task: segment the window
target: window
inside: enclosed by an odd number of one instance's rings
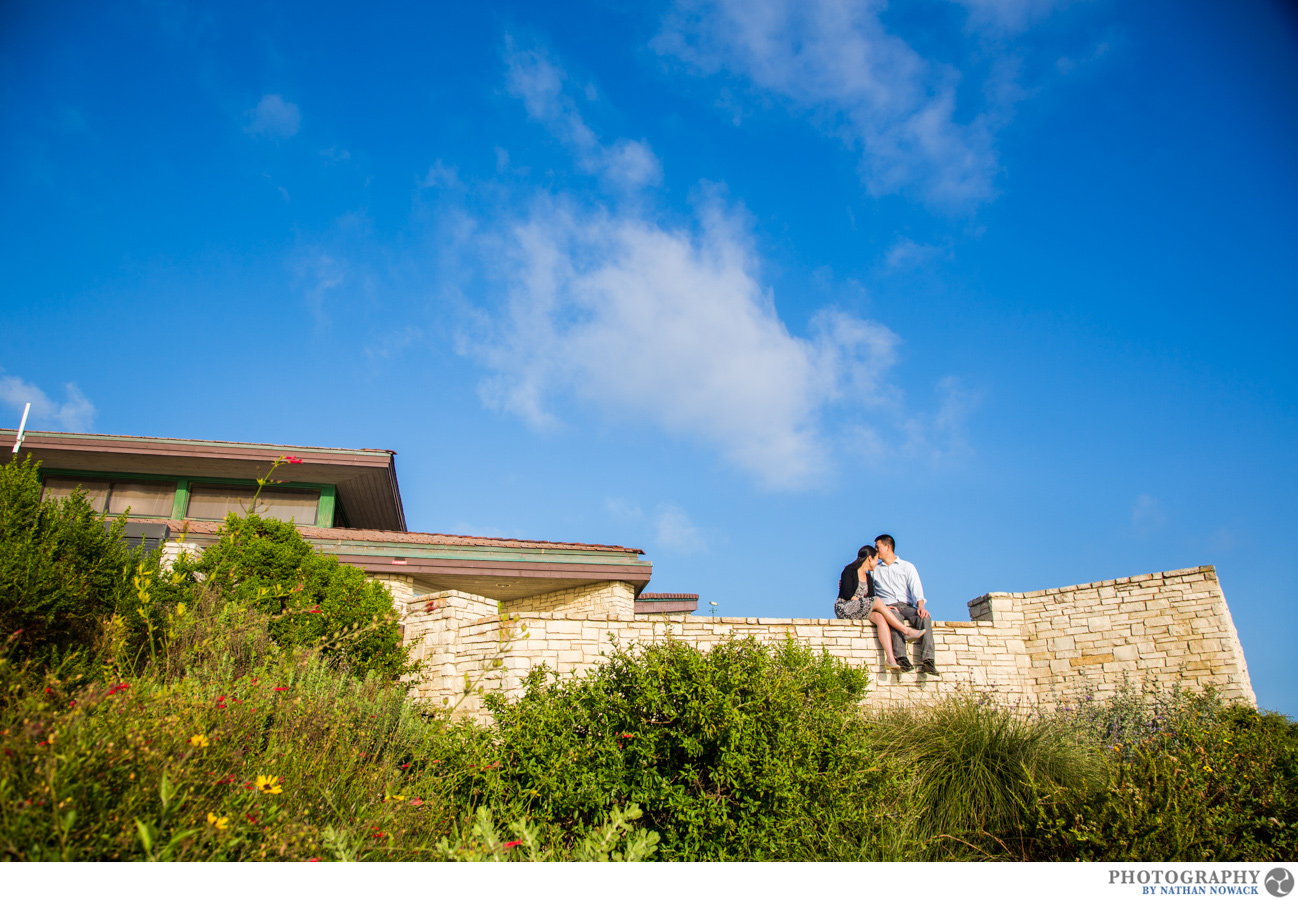
[[[45,480],[43,500],[66,499],[79,487],[83,490],[90,505],[97,512],[106,512],[113,517],[128,512],[132,518],[170,518],[172,511],[176,484],[172,482],[148,482],[89,480],[74,478],[50,477]]]
[[[198,519],[223,519],[230,511],[240,516],[250,511],[256,490],[254,486],[191,484],[187,517]],[[266,488],[257,496],[255,512],[260,516],[294,522],[300,525],[315,525],[320,492],[313,491]]]

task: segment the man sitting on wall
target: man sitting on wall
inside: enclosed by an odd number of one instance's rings
[[[923,631],[918,638],[921,662],[919,672],[934,676],[939,675],[934,663],[935,652],[931,616],[925,608],[926,602],[918,573],[912,564],[897,557],[895,553],[895,540],[891,535],[881,534],[874,540],[880,563],[873,573],[876,598],[886,605],[903,621],[911,627]],[[898,666],[904,671],[912,670],[912,666],[906,654],[907,638],[895,629],[891,630],[892,649]]]

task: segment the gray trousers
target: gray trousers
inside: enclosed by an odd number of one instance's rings
[[[918,640],[920,661],[935,661],[935,646],[933,634],[933,621],[931,617],[920,618],[917,608],[900,603],[889,607],[901,620],[913,628],[922,628],[924,633]],[[894,656],[899,659],[907,657],[906,641],[896,629],[890,629],[891,640]]]

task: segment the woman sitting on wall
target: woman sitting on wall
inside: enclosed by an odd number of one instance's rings
[[[836,618],[859,619],[867,618],[875,624],[878,638],[884,650],[886,667],[892,670],[901,669],[893,654],[890,629],[896,629],[908,640],[918,639],[924,633],[906,625],[891,609],[876,600],[872,572],[878,565],[877,551],[871,544],[860,548],[857,559],[845,567],[840,577],[839,594],[834,606]]]

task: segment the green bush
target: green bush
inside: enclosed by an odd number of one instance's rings
[[[103,622],[120,609],[130,608],[133,596],[132,576],[145,557],[126,548],[120,540],[121,524],[106,532],[104,516],[94,512],[80,491],[66,500],[42,503],[38,464],[30,459],[24,462],[13,460],[0,469],[0,636],[18,632],[16,651],[29,658],[53,661],[75,651],[87,651],[93,646]]]
[[[676,641],[648,646],[636,653],[618,649],[607,662],[583,676],[554,682],[545,670],[533,670],[518,700],[487,697],[495,722],[488,741],[471,749],[480,767],[459,764],[463,774],[455,790],[460,803],[526,812],[531,818],[580,834],[613,808],[634,804],[643,810],[645,824],[660,836],[659,856],[666,859],[820,859],[856,855],[872,831],[883,827],[873,797],[885,777],[868,750],[867,729],[858,709],[868,681],[863,671],[791,641],[773,648],[751,639],[723,642],[706,653]]]
[[[373,673],[394,677],[409,672],[407,650],[403,647],[390,593],[384,585],[368,580],[362,570],[339,563],[338,558],[316,551],[291,524],[251,514],[243,518],[231,515],[218,533],[218,541],[195,560],[185,559],[176,566],[176,571],[197,577],[205,590],[214,591],[229,602],[270,615],[269,633],[278,645],[284,648],[322,646],[326,655],[346,664],[358,677]]]
[[[1278,714],[1261,712],[1246,706],[1224,704],[1212,696],[1174,693],[1143,698],[1128,696],[1083,704],[1081,718],[1114,722],[1130,742],[1105,741],[1104,749],[1110,757],[1111,776],[1104,791],[1085,797],[1066,797],[1040,807],[1032,854],[1037,859],[1085,860],[1280,861],[1298,856],[1298,723]],[[1096,716],[1086,708],[1098,709],[1104,714]]]

